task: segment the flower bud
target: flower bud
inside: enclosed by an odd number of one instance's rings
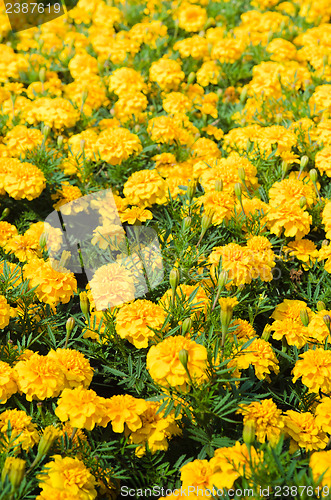
[[[88,90],[84,89],[82,93],[82,103],[84,104],[88,96]]]
[[[305,168],[308,164],[309,163],[309,159],[307,155],[303,155],[301,158],[300,163],[300,170]]]
[[[187,193],[188,199],[191,201],[193,198],[195,194],[197,186],[197,181],[198,180],[194,179],[190,181],[188,186]]]
[[[315,183],[317,182],[318,174],[316,169],[311,169],[309,173],[310,177],[310,178],[314,184]]]
[[[319,312],[326,309],[326,306],[324,302],[322,301],[318,301],[316,307],[317,305],[317,311]]]
[[[74,317],[69,317],[66,323],[66,331],[68,335],[70,335],[74,328],[76,322]]]
[[[219,291],[222,291],[224,288],[227,282],[228,276],[228,271],[224,270],[219,273],[218,282],[218,287]]]
[[[329,59],[328,54],[324,54],[323,57],[323,65],[324,67],[328,65],[328,61]]]
[[[254,443],[255,439],[255,425],[254,421],[250,420],[249,420],[244,424],[243,431],[243,440],[245,444],[249,447]]]
[[[307,203],[307,200],[305,196],[302,196],[299,201],[300,208],[303,209],[304,209]]]
[[[6,207],[3,211],[1,217],[2,219],[8,216],[10,212],[10,209]]]
[[[46,78],[46,71],[45,67],[44,67],[40,69],[39,74],[39,78],[40,82],[44,83]]]
[[[81,139],[80,144],[80,148],[83,152],[84,151],[86,142],[84,139]]]
[[[245,171],[244,167],[239,167],[238,170],[238,176],[242,183],[246,182],[245,181]]]
[[[25,466],[26,462],[22,459],[14,457],[7,457],[4,464],[1,475],[1,481],[4,482],[7,475],[12,486],[12,490],[16,490],[19,486],[24,478],[25,472]]]
[[[188,216],[184,218],[182,222],[182,229],[184,232],[191,227],[192,222],[192,218],[189,216]]]
[[[58,147],[62,147],[64,138],[62,135],[59,135],[57,138],[57,143]]]
[[[282,173],[283,179],[287,173],[287,172],[289,168],[289,163],[284,160],[283,159],[281,166]]]
[[[81,292],[79,296],[80,296],[80,306],[81,310],[85,317],[87,317],[89,313],[89,301],[88,296],[86,292]]]
[[[38,445],[37,455],[35,461],[36,463],[40,461],[49,451],[54,442],[57,438],[61,436],[61,432],[52,425],[48,425],[50,426],[45,427],[42,435]]]
[[[188,76],[187,82],[188,84],[189,85],[194,83],[196,76],[197,75],[193,72],[191,72]]]
[[[306,327],[308,326],[309,322],[309,318],[308,314],[307,309],[301,309],[300,312],[300,318],[302,322],[302,324]]]
[[[177,268],[173,268],[170,272],[169,277],[169,282],[172,289],[172,290],[176,290],[177,287],[179,283],[180,277],[179,271]]]
[[[205,232],[210,226],[212,222],[213,214],[214,213],[209,212],[205,212],[202,217],[201,222],[201,226],[203,231]]]
[[[43,232],[40,236],[39,241],[39,245],[41,249],[44,249],[46,245],[47,241],[47,236],[45,232]]]
[[[43,128],[43,133],[45,140],[48,138],[50,131],[50,127],[47,125],[46,124]]]
[[[187,366],[189,353],[188,352],[186,349],[183,349],[179,351],[178,356],[179,360],[187,372]]]
[[[240,103],[243,104],[245,103],[247,97],[248,89],[245,87],[244,87],[241,92],[240,97]]]
[[[215,182],[215,191],[220,192],[223,190],[223,183],[222,179],[217,179]]]
[[[330,315],[327,314],[323,316],[323,320],[325,324],[329,330],[330,332],[330,327],[331,319]]]
[[[262,339],[268,342],[271,334],[272,329],[272,325],[267,324],[264,328],[263,332],[261,336]]]
[[[241,201],[242,195],[242,187],[241,183],[236,183],[234,187],[234,190],[235,194],[239,201]]]
[[[182,335],[184,336],[191,330],[192,326],[192,319],[190,318],[186,318],[183,322],[181,328]]]

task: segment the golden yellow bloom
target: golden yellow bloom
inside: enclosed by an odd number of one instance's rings
[[[317,405],[315,411],[315,419],[316,425],[326,433],[331,434],[331,398],[327,397],[323,397]]]
[[[157,204],[162,204],[166,202],[166,184],[163,178],[154,170],[142,170],[133,173],[129,178],[124,185],[123,193],[128,201],[132,204],[143,208]]]
[[[130,342],[133,343],[136,348],[144,348],[148,347],[149,340],[157,338],[157,334],[154,333],[154,329],[159,330],[161,329],[167,315],[165,311],[159,305],[147,300],[139,299],[129,304],[124,304],[117,313],[116,318],[116,332],[122,339],[126,339]]]
[[[61,391],[64,387],[64,374],[61,366],[59,362],[47,356],[42,356],[35,352],[29,359],[24,361],[23,360],[16,362],[15,369],[18,388],[20,392],[24,393],[27,400],[31,401],[34,399],[44,400],[44,399],[58,396]]]
[[[149,220],[153,218],[153,214],[148,210],[143,208],[137,207],[132,207],[125,210],[124,211],[120,216],[121,222],[128,222],[128,224],[133,225],[138,223],[139,222],[146,222],[146,220]]]
[[[15,446],[20,445],[24,450],[28,450],[34,446],[39,440],[39,436],[36,425],[32,421],[32,417],[28,415],[23,411],[15,409],[11,410],[6,410],[0,414],[0,433],[2,436],[2,440],[0,446],[2,449],[2,442],[4,447],[8,448],[10,443]],[[7,436],[9,425],[10,421],[11,433],[11,438]]]
[[[185,77],[185,73],[181,70],[181,66],[177,61],[163,57],[157,61],[153,62],[150,68],[149,75],[151,82],[155,82],[159,85],[162,90],[167,91],[177,90],[180,84]]]
[[[18,234],[17,229],[14,225],[11,224],[6,221],[0,221],[0,246],[3,247],[10,238]]]
[[[8,195],[16,200],[26,199],[30,201],[40,196],[40,195],[46,186],[46,180],[42,171],[37,167],[31,163],[23,162],[13,158],[13,159],[7,158],[7,171],[5,177],[0,176],[0,188],[5,190],[8,194]]]
[[[17,392],[16,375],[14,369],[10,367],[8,363],[0,361],[0,404],[4,404],[11,396]]]
[[[66,457],[63,458],[61,455],[53,455],[53,460],[45,465],[41,474],[37,475],[39,482],[39,486],[42,490],[35,500],[47,500],[51,498],[69,500],[69,498],[80,500],[94,500],[97,496],[97,492],[94,486],[96,483],[95,478],[85,466],[83,462],[76,458]],[[60,496],[64,491],[65,497]]]
[[[331,201],[330,201],[325,204],[322,214],[322,220],[325,227],[326,237],[327,238],[331,239]]]
[[[243,423],[245,424],[250,421],[254,422],[256,437],[259,442],[264,443],[266,439],[272,443],[276,443],[278,440],[280,435],[283,431],[284,423],[282,415],[282,411],[278,409],[275,403],[270,399],[265,399],[246,405],[240,405],[241,409],[237,411],[244,416]]]
[[[256,377],[260,380],[265,378],[268,382],[272,382],[269,375],[273,370],[278,375],[279,371],[278,361],[270,344],[262,339],[256,339],[245,349],[240,351],[234,359],[229,362],[228,367],[235,367],[239,369],[247,369],[251,364],[254,368]]]
[[[191,380],[199,385],[201,383],[208,378],[206,373],[207,365],[207,351],[204,346],[181,336],[171,336],[149,349],[146,360],[146,365],[149,372],[154,381],[160,385],[165,386],[170,386],[185,391],[191,384]],[[187,372],[179,358],[179,351],[186,350],[188,354],[187,367]]]
[[[18,125],[13,128],[6,134],[4,139],[4,143],[7,147],[7,149],[10,153],[10,156],[17,157],[21,156],[23,159],[25,156],[25,151],[29,150],[41,145],[43,140],[43,134],[39,129],[29,128],[23,125]]]
[[[285,414],[284,418],[286,434],[291,437],[290,450],[289,448],[291,454],[299,448],[304,448],[308,451],[322,449],[326,447],[328,440],[327,435],[317,426],[314,415],[309,412],[304,413],[300,413],[289,409]]]
[[[0,295],[0,329],[4,329],[9,323],[10,319],[10,306],[7,301],[5,297],[6,296]]]
[[[190,491],[189,498],[197,498],[205,494],[208,496],[208,492],[205,490],[212,490],[213,486],[211,483],[211,478],[213,473],[213,469],[209,461],[196,459],[190,462],[180,468],[182,485],[180,486],[185,493]],[[194,487],[193,494],[191,492]]]
[[[125,67],[121,67],[112,72],[109,78],[109,90],[119,96],[125,96],[129,92],[140,92],[146,90],[146,85],[143,78],[140,73],[131,68]]]
[[[198,5],[193,5],[184,2],[177,15],[179,27],[183,29],[188,32],[197,32],[202,30],[207,20],[207,13],[205,9]]]
[[[18,258],[20,262],[25,262],[29,260],[37,257],[41,255],[40,250],[39,241],[32,236],[27,234],[23,235],[17,234],[11,237],[6,243],[4,249],[6,253],[13,254]]]
[[[106,426],[110,419],[107,413],[106,408],[105,399],[99,396],[92,390],[79,386],[73,389],[65,388],[61,394],[55,413],[59,419],[63,422],[69,421],[70,425],[81,429],[92,430],[97,425]]]
[[[316,483],[323,474],[322,482],[318,483],[320,487],[326,486],[327,488],[326,493],[329,494],[329,489],[331,482],[331,450],[326,451],[317,451],[312,454],[309,461],[309,465],[312,471],[313,478]],[[324,495],[323,487],[322,489],[323,497]]]
[[[138,135],[131,133],[128,129],[119,127],[111,129],[108,128],[101,132],[95,144],[95,148],[99,153],[102,160],[113,165],[117,165],[128,159],[131,155],[139,154],[142,150],[142,145]]]
[[[23,111],[24,117],[27,122],[32,125],[35,125],[41,122],[53,129],[60,131],[66,128],[74,127],[79,118],[79,113],[68,100],[60,97],[53,99],[46,97],[42,97],[28,103]]]
[[[78,187],[70,184],[69,182],[63,182],[61,190],[57,191],[55,195],[52,195],[52,199],[56,200],[56,199],[60,200],[54,204],[54,209],[58,210],[64,205],[78,199],[78,198],[82,197],[82,193]]]
[[[58,348],[55,352],[52,348],[47,355],[47,357],[56,361],[60,365],[64,375],[64,387],[73,388],[78,386],[82,386],[86,388],[90,385],[93,375],[93,371],[87,358],[83,354],[76,350],[72,349],[64,349]]]
[[[324,392],[327,393],[331,392],[331,351],[324,350],[323,348],[318,348],[316,349],[311,349],[299,355],[300,359],[296,362],[292,372],[294,376],[293,381],[294,383],[301,377],[303,384],[307,386],[310,393],[318,393],[320,389]]]
[[[300,239],[309,233],[312,220],[312,216],[306,211],[299,206],[299,203],[294,203],[290,200],[275,208],[273,206],[266,215],[270,232],[279,236],[285,228],[284,235],[288,237],[296,236],[296,239]]]
[[[136,398],[130,395],[115,395],[105,401],[107,415],[111,422],[113,431],[117,433],[123,433],[125,426],[132,432],[133,432],[142,427],[142,422],[140,415],[148,408],[148,404],[145,400]]]

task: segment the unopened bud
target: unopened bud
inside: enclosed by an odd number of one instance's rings
[[[39,74],[39,78],[40,82],[44,83],[46,78],[46,70],[44,67],[40,69]]]
[[[249,447],[254,443],[255,439],[255,425],[254,421],[250,420],[249,420],[244,424],[243,431],[243,440],[245,444]]]
[[[193,84],[194,80],[195,82],[196,74],[193,72],[191,72],[188,76],[188,77],[187,81],[188,85]]]
[[[4,464],[1,475],[1,481],[4,483],[7,475],[12,486],[12,490],[16,490],[19,486],[24,478],[25,472],[25,468],[26,462],[22,459],[14,457],[7,457]]]
[[[300,164],[300,169],[304,169],[308,164],[309,163],[309,159],[307,155],[305,155],[301,157]]]
[[[69,317],[66,323],[66,331],[68,335],[73,331],[75,324],[75,318],[73,317]]]
[[[47,241],[47,236],[45,232],[43,232],[40,236],[39,241],[39,245],[41,249],[44,249],[46,245]]]
[[[1,218],[4,218],[8,216],[10,212],[10,209],[6,207],[3,211],[2,214]]]
[[[309,318],[308,314],[307,309],[303,309],[301,310],[300,311],[300,318],[302,322],[302,324],[306,327],[308,326],[309,322]]]
[[[183,349],[179,351],[178,356],[179,360],[187,372],[188,356],[189,354],[187,350],[185,349]]]
[[[322,241],[322,246],[328,246],[329,244],[329,240],[325,239]]]
[[[271,334],[272,329],[272,325],[267,324],[264,328],[263,332],[261,336],[261,338],[267,342],[268,342]]]
[[[318,301],[316,307],[317,307],[317,311],[319,312],[326,309],[326,306],[324,302],[322,301]]]
[[[210,226],[212,222],[213,214],[214,213],[209,212],[205,212],[202,217],[201,222],[201,226],[203,231],[206,231]]]
[[[62,147],[64,138],[62,135],[59,135],[57,138],[57,143],[58,147]]]
[[[282,173],[283,179],[287,173],[289,168],[289,163],[284,160],[283,160],[281,165]]]
[[[43,134],[45,139],[47,139],[49,135],[50,131],[50,127],[47,125],[46,124],[43,128]]]
[[[223,270],[223,271],[220,272],[218,279],[218,287],[219,291],[222,291],[224,288],[227,282],[228,276],[228,271]]]
[[[314,184],[315,183],[317,182],[318,174],[316,169],[311,169],[309,173],[310,177],[310,178]]]
[[[241,92],[240,97],[240,103],[243,104],[245,103],[247,96],[248,91],[246,87],[244,87]]]
[[[81,139],[80,144],[80,148],[83,152],[85,147],[86,141],[83,139]]]
[[[303,209],[304,209],[307,203],[307,200],[305,196],[302,196],[299,201],[300,208]]]
[[[191,330],[192,326],[192,319],[190,318],[186,318],[183,322],[181,326],[181,331],[183,336],[184,336]]]
[[[323,65],[324,67],[328,65],[328,63],[329,57],[328,59],[328,54],[324,54],[323,59]]]
[[[86,292],[81,292],[79,296],[80,296],[80,306],[81,310],[85,317],[87,317],[89,312],[89,300]]]
[[[215,191],[220,192],[223,190],[223,183],[222,179],[217,179],[215,182]]]
[[[35,460],[37,462],[39,462],[49,451],[54,442],[61,434],[61,432],[52,425],[48,425],[50,426],[45,427],[42,435],[38,445],[37,456]]]
[[[330,327],[331,319],[330,315],[326,314],[328,315],[324,315],[323,318],[323,320],[325,324],[328,328],[330,331]]]
[[[187,193],[188,199],[191,201],[193,198],[195,194],[197,186],[197,181],[198,180],[194,179],[190,181],[188,186]]]
[[[242,183],[246,182],[245,181],[245,171],[244,167],[239,167],[238,170],[238,176]]]
[[[169,277],[169,282],[172,289],[172,290],[176,290],[177,287],[179,283],[180,278],[179,271],[177,268],[173,268],[170,272]]]
[[[241,183],[236,183],[234,187],[234,190],[235,194],[239,201],[241,201],[242,195],[242,187]]]
[[[87,89],[84,89],[82,93],[82,103],[86,103],[85,102],[88,96],[88,92],[89,93]]]

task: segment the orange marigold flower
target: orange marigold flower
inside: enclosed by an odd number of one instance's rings
[[[0,361],[0,404],[4,404],[11,396],[17,392],[16,375],[14,369],[10,367],[8,363]]]
[[[251,420],[255,425],[255,431],[256,437],[259,442],[264,443],[266,439],[272,443],[276,443],[283,431],[284,423],[282,415],[282,411],[278,409],[275,403],[270,399],[265,399],[249,404],[240,405],[241,410],[236,411],[244,416],[243,421],[244,425]]]
[[[281,320],[290,319],[297,322],[301,322],[300,316],[300,312],[303,308],[306,310],[310,319],[311,319],[313,313],[312,313],[311,309],[307,307],[307,305],[304,301],[296,300],[284,299],[281,303],[277,305],[274,311],[271,316],[272,319],[283,321]]]
[[[162,327],[167,315],[163,308],[156,304],[147,300],[139,299],[129,304],[124,304],[117,313],[116,318],[116,332],[122,339],[126,339],[130,342],[133,343],[136,348],[147,348],[150,339],[155,339],[156,335],[153,329],[160,330]]]
[[[134,205],[138,205],[139,207],[143,208],[157,204],[162,204],[166,202],[166,183],[162,177],[154,170],[142,170],[133,173],[129,178],[124,185],[123,193],[129,202]]]
[[[312,220],[312,216],[306,211],[299,206],[299,203],[294,203],[291,201],[287,201],[276,208],[272,207],[266,215],[270,232],[279,236],[283,230],[286,237],[296,237],[296,239],[302,238],[309,233]]]
[[[325,350],[321,347],[316,349],[311,349],[299,355],[300,359],[296,362],[292,372],[294,376],[293,379],[294,384],[301,376],[302,383],[308,387],[308,392],[313,393],[317,393],[321,390],[326,393],[331,393],[331,351]]]
[[[54,455],[52,461],[45,464],[42,473],[37,475],[39,482],[39,486],[42,490],[35,500],[46,500],[52,498],[55,500],[67,500],[71,499],[88,500],[94,500],[97,496],[97,492],[95,488],[96,480],[84,463],[77,458],[63,457],[60,455]],[[61,493],[65,493],[64,497]]]
[[[86,388],[90,385],[93,377],[93,370],[87,358],[83,354],[76,350],[72,349],[64,349],[58,348],[55,352],[52,348],[46,356],[54,360],[60,365],[65,377],[64,382],[64,387],[73,388],[81,385]]]
[[[285,429],[284,428],[286,434],[291,437],[290,447],[289,450],[291,454],[299,448],[304,448],[308,451],[322,449],[326,447],[328,440],[327,435],[317,426],[314,415],[309,412],[304,413],[300,413],[289,409],[284,415]]]
[[[108,424],[110,417],[108,416],[105,398],[100,397],[92,390],[79,386],[73,389],[65,388],[61,394],[55,413],[62,422],[69,421],[70,425],[81,429],[92,430],[96,425],[100,425],[104,427]]]
[[[8,448],[10,442],[11,446],[20,445],[24,450],[28,450],[34,446],[39,440],[39,436],[36,425],[32,421],[32,417],[26,414],[26,412],[20,410],[14,409],[12,410],[6,410],[0,414],[0,434],[2,438],[0,445],[0,449],[4,447]],[[9,424],[11,429],[11,436],[9,439],[8,434]]]
[[[235,367],[239,369],[247,369],[251,364],[254,368],[256,377],[260,380],[265,378],[268,382],[272,382],[269,375],[273,370],[278,375],[279,371],[278,361],[270,344],[262,339],[256,339],[245,349],[240,351],[234,359],[228,363],[228,367]]]
[[[206,368],[207,370],[207,351],[204,346],[181,336],[171,336],[149,349],[146,360],[146,366],[153,380],[160,385],[165,386],[170,386],[185,391],[191,384],[191,379],[199,384],[207,379]],[[179,352],[183,350],[187,350],[187,363],[186,370],[180,359]]]
[[[61,391],[64,387],[64,374],[61,365],[55,360],[47,356],[42,356],[37,353],[35,353],[26,360],[22,360],[17,362],[14,368],[16,373],[17,383],[19,391],[25,394],[27,400],[31,401],[34,399],[44,400],[44,399],[58,396]]]
[[[142,422],[140,415],[148,408],[148,404],[145,400],[136,398],[130,395],[115,395],[106,401],[107,415],[111,422],[113,431],[117,433],[123,433],[125,426],[132,432],[133,432],[142,427]]]
[[[146,401],[147,407],[144,412],[139,415],[143,425],[130,434],[130,443],[139,444],[134,453],[139,457],[144,456],[147,446],[153,455],[158,450],[166,451],[168,448],[168,440],[174,435],[180,435],[181,431],[178,425],[177,425],[174,411],[172,411],[166,416],[164,416],[164,411],[159,412],[161,403]],[[128,430],[125,434],[129,434]]]

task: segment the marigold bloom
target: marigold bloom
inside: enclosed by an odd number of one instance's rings
[[[111,422],[113,431],[117,433],[123,433],[125,426],[132,432],[133,432],[142,427],[142,422],[140,415],[147,409],[148,405],[145,400],[136,398],[130,395],[115,395],[105,401],[107,415]]]
[[[34,237],[27,234],[22,235],[16,234],[11,237],[6,243],[4,249],[6,253],[13,254],[18,258],[20,262],[25,262],[33,258],[40,256],[40,249],[39,242]]]
[[[60,97],[53,99],[46,97],[42,97],[28,103],[23,112],[25,120],[30,124],[34,125],[42,122],[46,125],[58,131],[68,128],[73,127],[79,119],[79,113],[68,100]]]
[[[124,185],[123,192],[128,201],[132,204],[143,208],[157,204],[162,204],[166,202],[166,184],[163,178],[154,170],[142,170],[133,173],[129,178]]]
[[[18,234],[16,226],[15,226],[11,224],[6,221],[0,221],[0,246],[3,247],[10,238]]]
[[[309,412],[304,413],[300,413],[289,409],[284,415],[285,429],[285,433],[291,437],[290,449],[289,450],[291,454],[299,448],[304,448],[308,451],[322,449],[326,447],[328,440],[327,435],[317,426],[314,415]]]
[[[282,415],[282,411],[278,409],[275,403],[270,399],[264,399],[245,405],[240,405],[241,409],[237,411],[244,416],[243,423],[245,424],[250,421],[254,422],[256,437],[259,442],[264,443],[266,439],[272,443],[276,443],[278,441],[279,437],[282,432],[284,427],[284,423]]]
[[[0,444],[0,449],[4,446],[8,447],[10,442],[13,445],[20,445],[24,450],[28,450],[34,446],[39,440],[39,436],[36,425],[32,421],[32,417],[28,415],[23,411],[15,409],[11,410],[6,410],[0,414],[0,433],[3,439]],[[9,439],[7,435],[10,422],[11,436]]]
[[[54,210],[58,210],[64,205],[78,199],[78,198],[82,197],[82,193],[78,187],[70,184],[69,182],[63,182],[62,185],[61,190],[57,190],[56,194],[52,195],[52,199],[54,200],[58,199],[58,200],[54,205]]]
[[[26,199],[30,201],[40,196],[40,195],[46,186],[46,180],[42,171],[34,165],[30,163],[20,161],[16,159],[7,159],[7,172],[4,178],[0,174],[0,188],[5,190],[8,194],[8,195],[16,200]]]
[[[66,457],[63,458],[61,455],[53,455],[53,460],[45,465],[41,474],[37,475],[39,482],[39,486],[42,490],[35,500],[46,500],[50,498],[66,500],[70,498],[80,500],[94,500],[97,496],[97,492],[95,488],[96,481],[94,477],[86,467],[83,462],[76,458]],[[60,496],[64,491],[65,497]]]
[[[25,158],[25,151],[29,150],[41,145],[43,140],[43,134],[39,129],[29,128],[23,125],[17,125],[8,132],[5,136],[3,141],[9,151],[11,156],[16,157],[22,156],[20,157]]]
[[[130,443],[139,444],[134,453],[139,457],[144,456],[147,446],[153,455],[158,450],[166,451],[168,448],[168,440],[174,435],[181,435],[181,430],[177,424],[174,411],[171,411],[170,414],[165,417],[164,412],[158,412],[161,405],[160,403],[146,401],[147,409],[139,415],[143,425],[135,431],[130,433]]]
[[[316,425],[326,433],[331,434],[331,397],[323,397],[317,405],[315,409],[315,419]]]
[[[135,134],[131,133],[127,128],[120,128],[108,129],[101,132],[95,144],[95,148],[99,153],[102,160],[112,165],[116,165],[120,164],[134,154],[139,154],[142,150],[142,146],[139,137]]]
[[[130,342],[133,343],[136,348],[144,348],[148,347],[149,340],[154,339],[156,335],[153,330],[157,330],[161,329],[167,315],[163,308],[156,304],[148,300],[138,299],[132,303],[123,305],[117,313],[116,318],[116,332],[122,339],[126,339]]]
[[[59,363],[64,374],[64,387],[73,388],[78,386],[82,386],[86,388],[90,385],[93,375],[93,371],[87,358],[83,354],[76,350],[72,349],[64,349],[58,348],[55,352],[52,348],[47,355],[47,357],[52,359]]]
[[[119,96],[125,96],[129,92],[140,92],[146,90],[146,85],[143,78],[140,73],[132,68],[126,67],[121,67],[112,72],[109,78],[109,90]]]
[[[79,386],[73,389],[65,388],[61,394],[55,413],[60,420],[64,422],[68,420],[71,426],[82,429],[91,430],[97,425],[106,426],[110,419],[106,410],[105,398],[100,397],[92,390]]]
[[[10,367],[8,363],[0,361],[0,404],[4,404],[11,396],[17,392],[16,375],[14,369]]]
[[[9,323],[10,319],[10,306],[7,301],[6,298],[2,295],[0,295],[0,329],[4,329]]]
[[[323,474],[322,481],[318,483],[320,487],[326,486],[328,489],[330,487],[331,481],[331,449],[326,451],[317,451],[312,454],[309,461],[309,465],[312,471],[313,478],[316,483]],[[325,496],[322,488],[323,497]],[[329,493],[329,489],[327,491]]]
[[[28,360],[22,361],[24,360],[18,361],[15,366],[16,377],[19,391],[25,394],[27,400],[31,401],[34,399],[44,400],[44,399],[58,396],[61,391],[64,387],[64,374],[61,365],[55,360],[47,356],[42,356],[35,352]]]
[[[323,348],[318,348],[316,349],[311,349],[299,355],[300,359],[296,362],[292,372],[294,376],[293,379],[294,384],[301,376],[302,383],[308,387],[308,392],[313,393],[317,393],[321,390],[326,393],[331,392],[331,351],[324,350]]]
[[[308,328],[303,325],[301,321],[295,321],[292,319],[287,318],[283,320],[277,320],[271,325],[271,329],[274,333],[272,334],[273,338],[277,340],[282,340],[284,336],[286,340],[289,345],[294,345],[299,349],[305,345],[308,341],[309,337],[309,333]]]
[[[234,359],[228,363],[228,367],[235,367],[239,369],[247,369],[251,364],[254,368],[256,377],[260,380],[265,379],[269,382],[271,382],[270,376],[271,370],[278,374],[279,370],[278,361],[274,353],[271,345],[263,339],[256,339],[245,349],[240,351]]]
[[[322,214],[322,220],[325,227],[326,237],[326,238],[331,239],[331,201],[330,201],[325,204]]]
[[[295,256],[299,260],[303,262],[303,269],[308,270],[311,265],[314,265],[319,256],[319,253],[316,246],[312,240],[306,239],[298,239],[289,243],[285,249],[289,251],[289,256]]]
[[[149,372],[154,381],[160,385],[165,386],[169,386],[186,391],[192,380],[199,384],[207,379],[206,371],[207,367],[207,350],[203,345],[199,344],[192,340],[179,336],[173,336],[167,338],[155,346],[151,347],[147,355],[146,361],[146,365]],[[188,351],[187,372],[179,358],[179,352],[184,349]],[[190,373],[190,378],[186,372]]]
[[[177,61],[164,57],[156,61],[154,61],[150,67],[149,76],[151,82],[155,82],[159,85],[162,90],[166,91],[177,90],[180,84],[185,78],[185,73],[181,70],[181,66]]]
[[[128,224],[132,225],[136,224],[140,222],[146,222],[146,220],[149,220],[153,218],[153,215],[149,210],[137,207],[132,207],[125,210],[124,211],[120,216],[121,222],[128,222]]]
[[[197,459],[190,462],[185,465],[180,469],[181,475],[181,479],[182,483],[181,487],[184,492],[190,492],[189,497],[193,498],[197,498],[205,493],[207,497],[209,496],[206,490],[212,491],[213,485],[211,482],[211,478],[213,473],[213,469],[209,460],[201,460]],[[193,494],[191,492],[194,487]]]
[[[270,232],[279,236],[285,228],[284,235],[288,237],[296,237],[296,239],[300,239],[309,233],[312,220],[312,216],[306,211],[299,206],[299,203],[294,203],[290,200],[276,208],[272,207],[266,215]]]

